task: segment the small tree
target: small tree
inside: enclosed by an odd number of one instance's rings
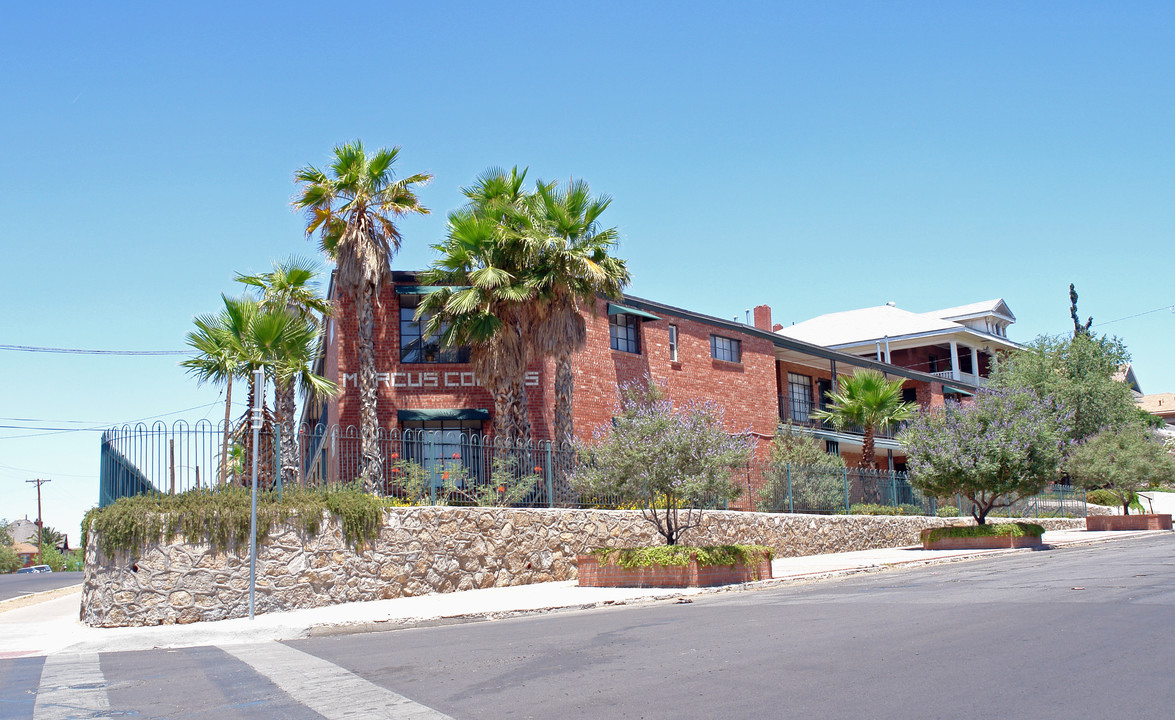
[[[1127,426],[1122,428],[1102,430],[1073,449],[1065,461],[1065,470],[1076,483],[1087,489],[1105,489],[1121,501],[1124,515],[1128,515],[1130,502],[1137,491],[1175,480],[1175,462],[1162,443],[1154,434],[1139,426]]]
[[[952,402],[932,412],[919,414],[898,437],[906,449],[911,484],[925,494],[941,498],[961,494],[973,503],[972,513],[978,525],[985,524],[987,514],[995,508],[1010,507],[1021,498],[1041,492],[1047,482],[1058,477],[1067,432],[1053,406],[1027,390],[1002,392],[981,390],[972,403],[962,404]]]
[[[621,407],[612,427],[597,431],[592,443],[579,450],[580,463],[572,483],[587,494],[617,496],[640,507],[643,517],[654,525],[668,545],[675,545],[686,531],[700,524],[703,507],[735,499],[740,491],[728,478],[733,470],[746,464],[752,449],[752,441],[749,437],[729,435],[723,428],[723,411],[714,403],[692,403],[681,409],[674,408],[661,389],[645,381],[621,387]]]
[[[0,573],[11,573],[20,568],[22,563],[13,546],[13,541],[9,530],[9,526],[7,520],[0,520]]]
[[[828,398],[833,403],[826,409],[813,412],[812,418],[829,421],[839,430],[850,428],[860,428],[863,434],[861,468],[876,469],[875,444],[875,431],[884,431],[909,419],[918,407],[914,404],[902,401],[902,386],[904,381],[900,378],[889,380],[878,370],[866,369],[850,375],[842,375],[838,381],[837,389],[828,393]]]
[[[822,441],[799,431],[789,422],[779,426],[770,448],[769,461],[764,485],[759,491],[758,510],[765,512],[777,512],[786,505],[804,510],[818,510],[831,509],[843,505],[844,497],[843,471],[846,462],[839,455],[827,452]],[[791,499],[789,503],[789,484]]]

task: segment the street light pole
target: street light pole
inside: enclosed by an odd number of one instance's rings
[[[264,373],[263,369],[255,369],[254,374],[254,405],[252,409],[252,479],[250,533],[249,619],[254,620],[255,596],[256,564],[257,499],[258,485],[258,450],[260,429],[262,422],[262,400],[266,391]]]
[[[50,479],[39,479],[25,481],[29,483],[35,483],[37,488],[38,502],[37,524],[38,530],[38,564],[43,564],[43,529],[41,491],[41,486],[45,483],[51,482]]]

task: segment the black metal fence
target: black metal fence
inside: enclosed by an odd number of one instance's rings
[[[574,448],[543,442],[512,444],[458,430],[377,430],[366,456],[358,427],[306,426],[286,429],[270,423],[259,433],[257,474],[260,488],[281,492],[288,489],[355,486],[396,499],[404,504],[489,505],[524,507],[578,507],[608,509],[636,507],[619,496],[587,496],[577,491],[572,481],[577,459]],[[229,484],[250,485],[252,473],[252,431],[246,426],[230,427],[227,433],[222,425],[203,420],[193,425],[185,423],[121,426],[102,435],[99,502],[103,507],[121,497],[142,494],[174,494]],[[776,466],[766,462],[752,462],[732,474],[731,480],[741,489],[738,499],[722,507],[765,512],[838,514],[882,511],[878,506],[908,514],[971,515],[971,504],[963,498],[938,499],[924,496],[911,484],[906,473],[837,467]],[[1010,511],[996,512],[1022,517],[1085,516],[1084,492],[1056,484],[1040,495],[1022,500]]]

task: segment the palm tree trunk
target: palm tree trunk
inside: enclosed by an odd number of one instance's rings
[[[360,424],[360,446],[361,458],[360,469],[365,491],[376,494],[382,494],[384,489],[382,457],[378,441],[377,390],[374,341],[374,307],[373,288],[370,283],[363,283],[357,303],[358,314],[359,364]]]
[[[283,487],[300,485],[300,472],[298,452],[298,436],[293,418],[296,407],[296,392],[292,378],[285,387],[278,387],[276,391],[277,426],[280,433],[281,481]]]
[[[227,379],[224,423],[222,427],[222,443],[220,461],[220,484],[224,484],[227,480],[227,465],[228,447],[230,431],[233,376],[230,372]]]
[[[553,455],[553,481],[554,501],[561,506],[570,506],[575,498],[575,493],[568,480],[570,449],[574,440],[573,411],[573,400],[574,380],[571,353],[563,352],[556,357],[555,377],[554,440],[555,451]]]
[[[876,470],[874,428],[870,425],[865,425],[862,446],[862,457],[861,466],[862,470]],[[879,503],[881,496],[877,478],[874,473],[863,472],[859,473],[863,487],[863,494],[871,503]]]

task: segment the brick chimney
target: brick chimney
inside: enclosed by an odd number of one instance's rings
[[[754,324],[756,328],[770,332],[772,331],[771,310],[769,305],[764,304],[755,307],[753,312]]]

